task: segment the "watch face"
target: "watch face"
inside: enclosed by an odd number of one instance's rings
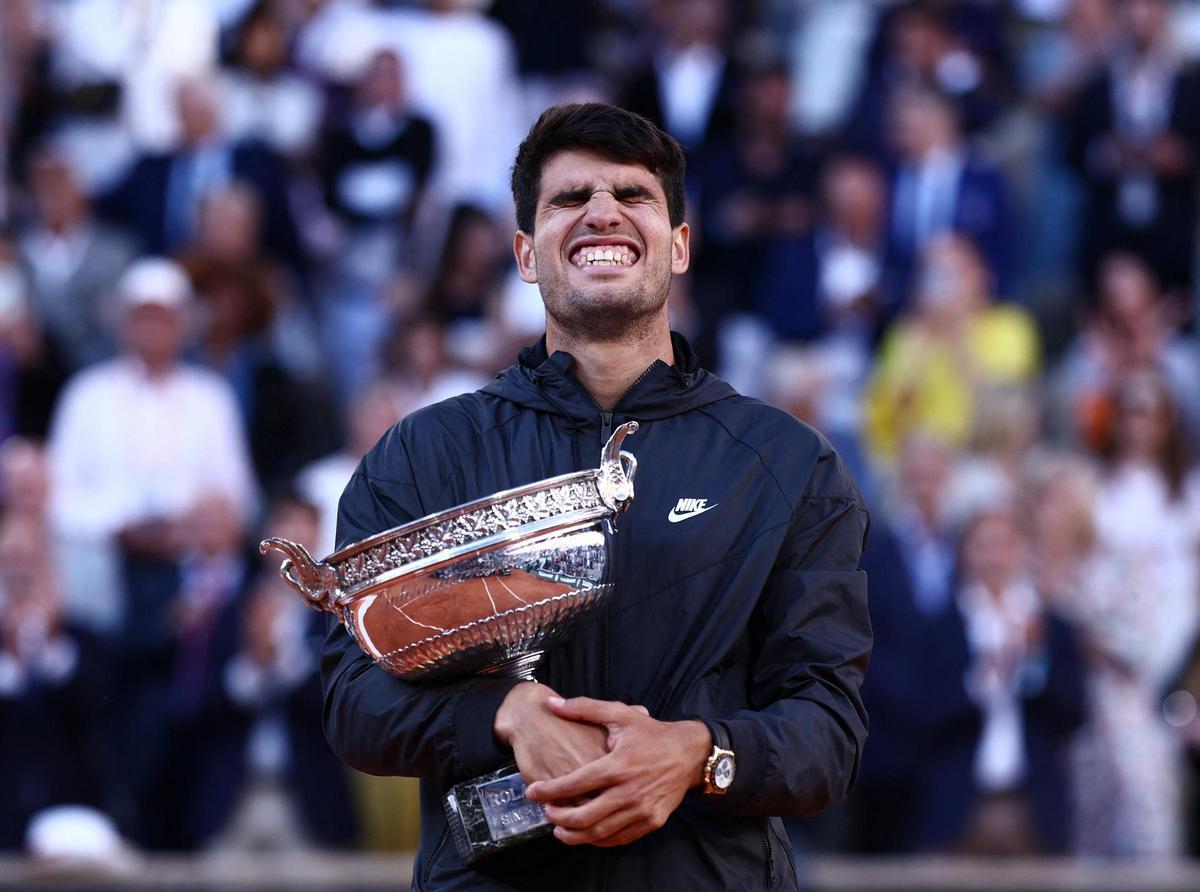
[[[713,770],[712,779],[713,785],[719,789],[724,790],[729,788],[733,781],[735,770],[735,764],[732,756],[722,756],[717,762]]]

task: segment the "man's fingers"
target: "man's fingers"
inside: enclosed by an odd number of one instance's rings
[[[612,759],[607,755],[560,777],[547,780],[541,780],[527,787],[526,795],[530,800],[544,804],[572,800],[605,790],[612,785]]]
[[[627,804],[619,797],[610,791],[599,796],[570,803],[559,802],[545,805],[544,810],[547,819],[553,824],[569,830],[584,830],[600,823],[611,815],[624,809]]]
[[[634,705],[632,708],[637,711],[648,717],[650,714],[648,708],[642,705]]]
[[[622,809],[611,814],[596,824],[581,828],[572,828],[564,826],[556,826],[554,832],[555,837],[565,844],[570,845],[592,844],[598,845],[636,825],[640,825],[646,820],[645,816],[632,809]]]
[[[546,701],[552,712],[560,717],[602,725],[607,725],[627,721],[635,709],[623,703],[579,697],[564,700],[558,697],[550,697]]]

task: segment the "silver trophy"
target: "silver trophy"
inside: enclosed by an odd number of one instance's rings
[[[544,649],[563,640],[596,615],[613,588],[609,573],[611,539],[616,517],[632,503],[636,458],[619,448],[625,437],[638,429],[637,421],[618,426],[603,449],[599,468],[550,478],[441,511],[362,540],[317,561],[300,544],[274,537],[259,543],[262,554],[274,549],[286,555],[279,572],[311,607],[333,613],[376,664],[403,679],[420,682],[482,674],[531,680]],[[521,775],[512,766],[454,786],[444,799],[448,823],[463,859],[469,863],[551,829],[539,805],[526,799]]]

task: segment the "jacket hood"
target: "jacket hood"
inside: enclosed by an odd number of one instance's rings
[[[573,372],[574,358],[564,350],[548,355],[544,335],[539,341],[521,352],[518,362],[500,373],[483,391],[527,408],[564,416],[579,424],[599,423],[601,409]],[[614,413],[645,420],[669,417],[736,395],[736,391],[728,384],[700,366],[698,358],[684,337],[671,331],[675,362],[672,366],[658,359],[639,377],[613,408]]]

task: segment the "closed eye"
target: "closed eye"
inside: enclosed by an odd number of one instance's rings
[[[653,198],[652,193],[646,188],[639,186],[630,186],[617,188],[613,194],[616,199],[623,203],[635,203],[639,201],[648,200]]]
[[[579,206],[587,202],[594,193],[608,190],[593,190],[586,188],[563,190],[549,199],[548,203],[549,207],[570,207]],[[643,186],[628,186],[620,187],[609,191],[618,202],[629,204],[653,199],[653,194]]]
[[[592,193],[587,189],[579,188],[581,189],[566,190],[555,195],[549,200],[548,204],[552,207],[568,207],[581,205],[589,199]]]

